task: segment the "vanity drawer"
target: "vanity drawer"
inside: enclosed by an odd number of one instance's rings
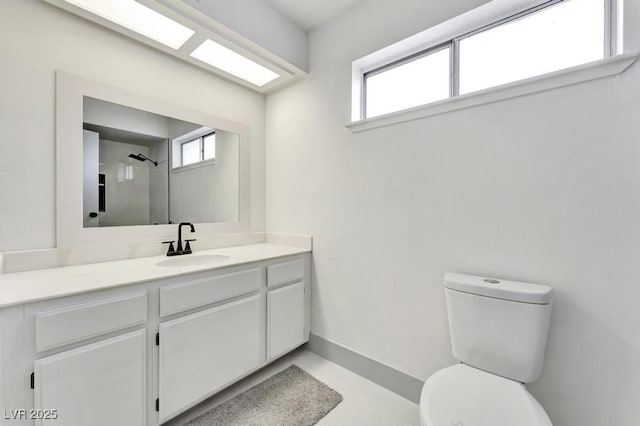
[[[278,285],[302,280],[304,276],[304,263],[303,259],[297,259],[297,260],[280,263],[273,265],[269,265],[267,269],[267,279],[268,287],[272,287]]]
[[[162,317],[220,301],[259,290],[261,283],[261,268],[255,268],[218,276],[189,281],[181,284],[160,287],[160,313]]]
[[[133,295],[108,299],[96,302],[82,304],[36,314],[35,318],[36,350],[39,352],[133,326],[145,323],[147,319],[147,293],[141,293]]]

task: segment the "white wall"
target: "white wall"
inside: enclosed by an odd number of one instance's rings
[[[640,67],[637,63],[617,79],[601,80],[352,135],[344,126],[350,118],[350,69],[351,61],[446,19],[479,2],[426,2],[419,0],[372,0],[310,33],[310,77],[267,98],[267,230],[314,235],[314,252],[312,332],[422,379],[452,362],[442,286],[444,272],[453,271],[545,283],[555,287],[555,303],[544,375],[531,389],[557,426],[635,425],[640,420],[640,261],[640,90]],[[626,2],[627,50],[638,50],[640,21],[638,2]]]
[[[229,82],[200,69],[63,11],[40,0],[2,0],[0,4],[0,94],[0,183],[0,251],[55,247],[55,70],[61,70],[232,120],[246,123],[251,126],[251,230],[258,231],[264,230],[264,96]]]

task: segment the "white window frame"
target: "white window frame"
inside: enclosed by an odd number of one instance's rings
[[[352,63],[352,123],[347,126],[355,132],[381,126],[367,124],[362,126],[358,124],[374,121],[397,122],[406,120],[398,119],[388,120],[388,115],[400,115],[405,111],[412,111],[411,117],[406,119],[413,119],[484,103],[476,94],[501,90],[503,93],[497,97],[503,99],[522,95],[523,90],[503,91],[507,87],[513,88],[524,83],[530,84],[543,78],[538,76],[473,93],[459,95],[459,44],[460,40],[491,28],[523,17],[566,0],[494,0],[486,4],[413,36],[371,54]],[[451,48],[450,98],[416,107],[366,119],[366,78],[448,46]],[[590,80],[620,73],[636,59],[636,54],[622,55],[622,0],[605,0],[605,28],[604,59],[595,62],[603,64],[600,70],[593,71],[594,63],[586,64],[543,75],[555,77],[559,81],[533,85],[530,93],[570,84],[565,75],[568,69],[582,71],[582,76],[576,77],[575,82]],[[425,105],[438,106],[433,114],[416,114],[415,109],[424,109]],[[472,102],[466,102],[471,96],[477,98]],[[455,101],[456,105],[442,106]],[[488,102],[497,100],[495,95]],[[519,94],[510,96],[511,92]]]
[[[204,157],[204,139],[209,136],[215,135],[216,131],[211,131],[200,136],[184,140],[184,141],[180,142],[180,167],[184,167],[195,164],[205,161],[211,161],[215,160],[215,155],[213,158],[205,160]],[[190,143],[194,142],[198,140],[199,148],[199,159],[197,162],[186,165],[185,166],[183,156],[184,154],[184,145]]]
[[[189,165],[197,163],[201,161],[202,161],[202,144],[201,139],[199,136],[198,138],[187,140],[183,142],[180,143],[180,166],[183,167],[187,165],[184,162],[184,148],[186,144],[188,144],[196,142],[198,143],[199,153],[199,159],[193,163],[187,164]]]
[[[199,139],[201,140],[199,144],[200,150],[200,158],[203,158],[203,145],[202,138],[215,133],[216,129],[204,126],[196,129],[185,134],[176,137],[170,140],[170,162],[172,171],[177,171],[194,167],[198,167],[203,164],[207,164],[215,162],[215,157],[210,159],[200,161],[187,165],[183,165],[182,151],[182,145]]]
[[[401,66],[422,58],[449,48],[450,62],[449,69],[450,73],[449,84],[449,97],[454,96],[453,78],[451,72],[454,68],[455,53],[454,55],[453,47],[451,42],[448,42],[435,46],[394,61],[381,67],[362,73],[361,108],[361,118],[365,119],[366,115],[367,97],[367,80],[368,78]]]

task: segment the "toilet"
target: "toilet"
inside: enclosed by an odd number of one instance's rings
[[[419,411],[422,426],[552,426],[551,421],[542,407],[527,390],[524,384],[536,382],[542,371],[552,307],[552,290],[549,286],[449,273],[445,275],[445,293],[453,354],[461,363],[438,371],[428,378],[422,390]]]

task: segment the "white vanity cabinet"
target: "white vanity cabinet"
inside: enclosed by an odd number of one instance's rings
[[[37,360],[34,364],[34,378],[38,379],[37,387],[34,381],[34,407],[43,418],[36,419],[36,424],[51,424],[109,426],[113,425],[134,426],[146,424],[145,415],[146,399],[146,351],[145,330],[138,330]]]
[[[108,425],[154,426],[165,422],[307,341],[309,333],[310,254],[304,253],[219,268],[71,296],[0,308],[0,405],[4,410],[0,425],[28,424],[65,426]],[[21,423],[12,417],[23,417]]]
[[[262,321],[261,296],[257,294],[160,324],[159,339],[159,410],[160,422],[170,418],[212,394],[263,364],[261,333]]]
[[[282,288],[268,292],[268,351],[270,360],[274,359],[300,345],[306,341],[308,337],[304,327],[305,308],[304,304],[305,294],[304,282],[299,282]]]
[[[115,424],[126,426],[147,425],[148,383],[147,378],[149,365],[147,332],[148,314],[148,291],[127,289],[119,292],[110,291],[99,295],[83,295],[32,304],[25,306],[24,322],[26,338],[26,353],[34,358],[29,386],[33,394],[33,411],[29,413],[36,425],[84,425],[109,426]]]
[[[306,314],[308,310],[305,304],[307,290],[305,286],[305,265],[303,259],[296,259],[267,266],[267,281],[269,290],[267,294],[267,319],[268,341],[268,359],[273,360],[308,340],[308,332],[306,328]]]

